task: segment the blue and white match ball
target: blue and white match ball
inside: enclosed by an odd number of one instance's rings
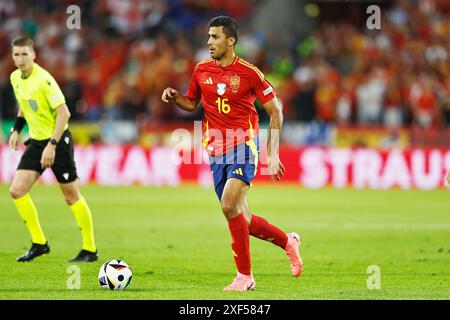
[[[118,260],[114,259],[106,262],[100,267],[98,278],[100,286],[105,289],[116,290],[123,290],[127,288],[130,284],[132,279],[132,270],[126,262],[122,260]]]

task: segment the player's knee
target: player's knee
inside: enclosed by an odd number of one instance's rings
[[[72,185],[66,185],[62,186],[62,190],[64,197],[65,200],[68,205],[72,205],[78,201],[81,197],[81,195],[79,189],[75,186],[77,185],[70,184]]]
[[[232,202],[224,200],[222,200],[221,203],[222,210],[226,217],[232,217],[236,215],[237,208]]]
[[[26,194],[26,190],[23,189],[18,187],[12,186],[9,190],[10,196],[14,199],[18,199],[22,197]]]
[[[74,204],[78,201],[80,197],[76,194],[68,194],[70,195],[65,194],[64,196],[66,203],[70,206]]]
[[[80,198],[81,196],[77,190],[66,190],[64,193],[64,198],[67,204],[70,206],[77,202]]]

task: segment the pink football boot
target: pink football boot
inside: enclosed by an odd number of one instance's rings
[[[299,251],[300,243],[301,245],[300,237],[297,233],[293,232],[287,234],[288,238],[288,241],[285,250],[286,255],[289,257],[290,266],[292,275],[295,277],[299,277],[300,276],[302,272],[303,264]]]
[[[241,291],[254,290],[255,288],[255,282],[252,274],[250,275],[245,275],[238,272],[237,271],[237,276],[236,276],[231,284],[223,289],[225,291]]]

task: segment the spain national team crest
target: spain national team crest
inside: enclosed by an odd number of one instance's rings
[[[224,83],[217,83],[217,92],[219,95],[223,95],[225,92],[226,88],[226,84]]]
[[[240,86],[240,77],[236,75],[230,77],[230,86],[232,90],[233,93],[236,93],[238,90]]]

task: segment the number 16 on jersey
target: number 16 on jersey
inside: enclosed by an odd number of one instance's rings
[[[224,98],[218,97],[217,101],[216,99],[216,105],[217,103],[219,113],[222,113],[227,114],[231,111],[231,107],[230,106],[227,102],[228,102],[228,98]]]

